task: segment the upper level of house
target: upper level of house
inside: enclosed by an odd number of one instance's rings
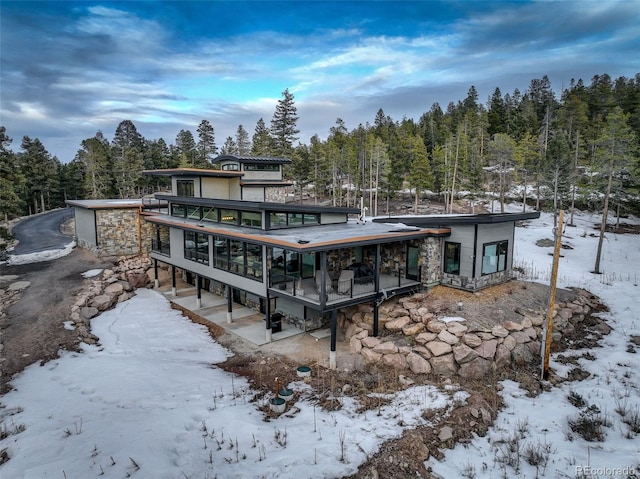
[[[357,215],[360,211],[355,208],[331,207],[285,203],[286,195],[291,184],[283,179],[283,166],[292,162],[288,159],[282,158],[222,155],[214,159],[213,163],[219,165],[220,169],[202,169],[184,168],[153,170],[145,170],[144,175],[159,176],[169,176],[171,180],[171,194],[156,193],[152,203],[166,207],[166,213],[175,218],[210,226],[237,226],[265,230],[269,230],[321,225],[347,223],[349,215]]]

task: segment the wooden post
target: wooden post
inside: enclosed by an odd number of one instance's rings
[[[549,373],[549,361],[552,338],[553,312],[555,302],[557,277],[559,257],[560,253],[561,241],[564,225],[564,210],[560,210],[559,215],[559,220],[555,229],[555,244],[552,271],[551,278],[549,302],[545,330],[543,348],[544,346],[543,357],[542,371],[541,378],[547,380]]]

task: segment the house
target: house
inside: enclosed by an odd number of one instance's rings
[[[285,203],[290,183],[282,180],[282,168],[291,161],[283,158],[224,155],[214,159],[220,169],[202,170],[184,168],[144,171],[146,175],[170,176],[172,188],[171,194],[156,194],[154,200],[146,200],[139,214],[153,227],[149,251],[157,271],[160,262],[169,265],[175,295],[177,270],[183,271],[186,280],[196,286],[197,305],[203,291],[221,294],[227,298],[227,321],[233,321],[233,302],[252,307],[264,314],[266,339],[277,338],[281,318],[306,332],[330,324],[331,337],[330,366],[336,367],[337,310],[356,304],[372,304],[374,321],[373,334],[378,335],[378,308],[390,296],[412,292],[440,283],[472,291],[508,280],[511,276],[514,226],[516,221],[537,217],[538,213],[511,215],[468,215],[425,217],[399,217],[364,221],[361,209]]]

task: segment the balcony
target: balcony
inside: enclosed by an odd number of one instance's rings
[[[343,304],[352,304],[374,299],[377,295],[373,278],[358,278],[340,279],[339,275],[337,279],[333,279],[327,282],[325,301],[325,306],[329,308]],[[297,276],[277,274],[279,275],[270,275],[270,293],[279,296],[296,298],[303,302],[310,303],[317,306],[321,305],[319,282],[317,283],[314,278],[301,279]],[[394,274],[379,274],[379,291],[384,292],[388,296],[422,288],[420,281],[404,277],[404,271],[400,270]],[[327,272],[328,277],[335,276],[335,273]]]

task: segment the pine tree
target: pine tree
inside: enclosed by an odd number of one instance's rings
[[[202,167],[198,161],[198,153],[195,141],[191,132],[188,130],[181,129],[176,138],[176,146],[178,154],[180,158],[180,167],[187,168],[198,168]]]
[[[271,123],[271,134],[274,142],[275,154],[284,157],[289,156],[293,149],[293,142],[297,140],[299,131],[297,128],[297,123],[298,117],[293,94],[287,89],[282,94],[283,98],[278,101]]]
[[[137,186],[142,177],[143,161],[143,138],[138,132],[132,121],[128,120],[124,120],[117,127],[114,138],[111,145],[111,156],[113,163],[113,175],[115,188],[120,198],[133,198],[138,196]]]
[[[206,120],[202,120],[197,130],[198,134],[197,153],[197,158],[196,167],[205,168],[211,166],[211,162],[217,153],[218,149],[215,142],[215,134],[213,126]]]
[[[3,218],[5,220],[20,216],[24,211],[24,194],[26,187],[26,180],[19,165],[17,156],[9,149],[12,139],[6,135],[6,128],[0,125],[0,201]]]
[[[27,190],[29,199],[32,203],[34,213],[47,211],[51,206],[51,197],[58,192],[59,182],[58,174],[59,160],[55,157],[51,156],[39,139],[32,139],[24,135],[21,146],[23,152],[20,156],[20,161],[23,173],[27,181]]]
[[[83,186],[86,193],[87,197],[92,199],[107,198],[112,195],[112,178],[109,166],[110,156],[110,151],[109,144],[99,130],[94,137],[83,140],[81,144],[82,148],[77,152],[74,161],[81,163],[84,169],[84,177]]]
[[[420,194],[426,190],[433,188],[434,181],[432,172],[427,155],[426,147],[420,136],[416,135],[411,138],[411,166],[409,176],[409,183],[415,191],[415,196],[414,213],[418,214],[418,205]]]
[[[259,156],[271,156],[273,149],[273,141],[269,130],[266,126],[264,120],[260,118],[257,123],[252,140],[252,154]]]
[[[225,141],[224,145],[222,146],[221,153],[223,155],[236,155],[237,153],[237,146],[233,138],[234,137],[228,136]]]
[[[244,128],[242,124],[237,127],[236,136],[235,140],[238,154],[243,156],[251,154],[251,143],[248,132]]]

